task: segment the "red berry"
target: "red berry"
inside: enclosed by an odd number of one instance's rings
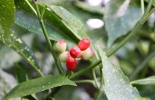
[[[66,65],[67,69],[70,70],[74,70],[76,67],[76,59],[70,56],[67,58]]]
[[[82,51],[81,58],[84,60],[89,60],[94,54],[94,52],[92,48],[89,48],[84,51]]]
[[[86,50],[90,45],[90,41],[89,40],[85,38],[85,39],[80,40],[78,44],[78,46],[81,50],[82,51]]]
[[[82,56],[81,55],[81,51],[79,47],[74,46],[74,48],[73,46],[70,50],[70,55],[75,58]]]
[[[65,40],[60,40],[56,42],[55,42],[53,47],[55,51],[60,52],[64,52],[66,49],[67,45]]]
[[[63,51],[65,52],[60,53],[59,58],[61,62],[66,62],[67,59],[70,55],[68,51]]]

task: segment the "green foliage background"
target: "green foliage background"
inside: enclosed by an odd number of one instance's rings
[[[60,64],[56,54],[52,56],[48,44],[45,39],[43,31],[35,12],[30,8],[36,5],[30,1],[32,0],[1,0],[0,3],[0,73],[0,98],[6,100],[9,98],[19,97],[26,98],[31,100],[36,99],[41,100],[46,98],[50,94],[48,88],[55,92],[56,89],[61,90],[55,94],[55,99],[60,100],[64,99],[69,100],[74,100],[97,99],[103,100],[116,98],[124,100],[144,100],[155,99],[155,79],[154,75],[155,71],[155,16],[154,12],[139,30],[135,28],[142,20],[144,15],[148,6],[155,10],[154,4],[155,0],[150,0],[150,7],[149,4],[149,0],[144,1],[142,0],[133,1],[129,2],[129,0],[112,0],[104,6],[92,6],[84,2],[69,0],[39,0],[39,5],[38,5],[40,12],[46,6],[45,12],[43,16],[45,26],[48,34],[48,38],[53,42],[62,39],[66,40],[68,45],[68,49],[72,46],[77,44],[79,40],[86,37],[90,39],[92,44],[92,47],[95,51],[95,56],[88,61],[79,61],[77,68],[69,78],[63,75],[57,75],[60,74],[57,68],[58,63]],[[108,52],[114,48],[133,32],[135,29],[137,34],[116,52],[110,58],[107,52]],[[89,18],[101,19],[105,25],[96,29],[91,29],[86,23]],[[63,69],[66,75],[67,71],[64,63],[61,63]],[[13,85],[8,80],[13,81]],[[100,64],[102,66],[95,66]],[[67,85],[73,85],[71,86],[65,86]]]

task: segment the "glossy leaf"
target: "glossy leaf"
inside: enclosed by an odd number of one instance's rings
[[[67,10],[60,6],[56,6],[52,5],[51,8],[51,9],[55,14],[61,18],[63,24],[67,27],[72,31],[74,32],[72,33],[76,33],[74,35],[80,39],[80,36],[79,35],[83,36],[81,35],[83,34],[77,32],[82,32],[83,25],[81,21],[79,20],[69,12]],[[79,34],[76,34],[77,33]]]
[[[126,0],[112,0],[106,5],[105,10],[105,14],[104,18],[107,32],[108,32],[108,38],[109,36],[108,42],[108,46],[111,46],[112,44],[115,40],[123,35],[125,35],[131,30],[135,27],[136,23],[140,20],[141,16],[141,11],[139,6],[138,8],[138,6],[134,4],[134,1]]]
[[[102,69],[104,80],[104,90],[106,95],[109,100],[134,100],[136,98],[140,97],[139,93],[136,88],[132,87],[132,86],[129,81],[127,77],[124,74],[121,69],[113,64],[107,57],[104,52],[100,49],[99,51],[102,61],[103,69]]]
[[[50,75],[48,76],[47,76],[39,78],[34,79],[21,83],[12,89],[3,99],[4,100],[8,100],[10,98],[14,98],[24,96],[35,93],[39,92],[52,88],[64,85],[71,85],[76,86],[76,84],[64,76],[58,75]]]
[[[47,33],[48,31],[49,37],[50,39],[55,40],[64,39],[70,43],[76,43],[80,40],[83,35],[82,36],[82,27],[83,27],[81,22],[66,10],[64,8],[57,6],[55,6],[54,9],[50,10],[51,9],[50,7],[45,10],[44,17],[45,20],[44,21],[47,28]],[[16,14],[15,22],[16,24],[33,32],[43,34],[39,23],[38,20],[38,19],[34,14],[30,8],[26,3],[25,1],[21,0],[20,1],[16,0],[16,5],[19,9],[17,13]],[[74,21],[74,26],[78,26],[77,28],[75,27],[74,28],[69,24],[71,23],[72,25]],[[39,5],[39,9],[42,10],[43,8],[43,6]],[[60,13],[62,12],[66,14],[64,14]],[[60,15],[62,14],[63,16]],[[65,20],[68,19],[70,20]],[[80,27],[81,29],[79,29]],[[33,3],[32,4],[33,6]]]
[[[1,35],[0,36],[0,41],[6,45],[13,49],[23,57],[37,70],[39,70],[38,63],[34,55],[31,50],[14,32],[12,32],[8,37],[7,39],[3,34]]]
[[[10,29],[12,25],[14,22],[14,17],[15,9],[14,0],[0,0],[0,29],[1,33],[5,33],[5,35],[8,35],[10,33]]]
[[[141,79],[139,79],[131,82],[131,84],[145,85],[154,85],[155,83],[155,76],[152,76],[147,78]]]

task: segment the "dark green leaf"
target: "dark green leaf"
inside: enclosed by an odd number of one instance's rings
[[[80,40],[83,35],[80,35],[83,33],[82,30],[83,27],[81,22],[66,10],[64,8],[57,6],[55,6],[54,10],[52,9],[53,11],[49,10],[52,8],[48,8],[45,10],[44,17],[45,20],[44,21],[47,28],[47,31],[49,35],[49,38],[53,40],[65,39],[66,40],[70,42],[68,43],[76,43]],[[19,10],[16,14],[15,22],[16,24],[25,28],[33,32],[43,34],[39,23],[37,18],[34,14],[30,8],[26,3],[25,1],[21,0],[14,0],[16,1],[16,5],[19,9]],[[43,8],[43,6],[39,5],[39,9],[42,10]],[[69,24],[73,24],[74,26],[79,26],[74,28]],[[66,14],[62,16],[62,14],[59,12],[63,12]],[[68,19],[70,20],[65,20]],[[73,23],[74,21],[74,24]]]
[[[67,10],[60,6],[56,6],[52,5],[51,8],[51,9],[55,14],[61,18],[63,24],[67,27],[72,31],[74,31],[72,32],[76,34],[74,35],[80,39],[80,35],[82,35],[84,34],[81,34],[82,32],[83,25],[81,21],[79,20],[69,12]],[[81,33],[79,33],[80,31]]]
[[[141,79],[139,79],[131,82],[131,84],[135,84],[144,85],[155,85],[155,76],[152,76],[147,78]]]
[[[18,83],[20,83],[26,81],[26,77],[27,73],[26,75],[26,70],[22,67],[19,65],[15,63],[14,65],[15,67],[16,79],[17,77]]]
[[[0,0],[0,29],[1,33],[5,33],[5,35],[8,35],[10,32],[10,28],[11,26],[14,22],[14,17],[15,9],[14,0]]]
[[[111,62],[107,57],[104,52],[100,49],[99,52],[101,56],[103,68],[102,72],[103,70],[104,83],[105,87],[104,85],[104,90],[106,95],[109,100],[113,100],[115,98],[117,100],[134,100],[136,98],[140,97],[139,93],[136,88],[132,87],[132,86],[129,81],[127,77],[124,74],[119,67],[116,66],[112,63]]]
[[[37,71],[39,70],[38,63],[34,55],[31,50],[14,32],[12,32],[8,37],[7,39],[4,35],[0,35],[0,41],[2,42],[6,45],[13,49],[27,60]]]
[[[42,30],[39,22],[37,18],[33,16],[22,10],[17,10],[15,17],[15,23],[20,26],[34,33],[36,33],[42,35],[43,35],[43,31]],[[65,35],[64,35],[60,32],[54,28],[53,29],[50,25],[46,24],[45,25],[46,29],[48,34],[49,34],[49,38],[52,40],[56,40],[55,41],[62,39],[67,40],[68,43],[72,43],[73,41],[68,37]]]
[[[131,30],[132,30],[141,17],[141,12],[140,7],[137,7],[139,6],[133,4],[134,2],[135,1],[130,2],[130,0],[112,0],[106,5],[105,10],[105,14],[104,18],[107,32],[108,32],[108,36],[109,38],[108,42],[108,46],[111,46],[112,44],[115,40],[123,35],[125,35]]]
[[[64,76],[58,75],[50,75],[48,76],[43,77],[39,78],[38,78],[31,80],[21,83],[11,90],[3,99],[4,100],[8,100],[10,98],[14,98],[24,96],[38,92],[39,92],[52,88],[64,85],[71,85],[76,86],[76,84]]]

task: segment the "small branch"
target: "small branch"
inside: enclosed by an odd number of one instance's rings
[[[62,68],[60,63],[58,59],[57,58],[57,57],[54,52],[52,48],[52,45],[50,39],[48,38],[48,34],[44,24],[43,17],[44,11],[45,13],[45,7],[43,10],[41,15],[38,5],[38,3],[35,3],[35,5],[38,17],[40,24],[42,29],[47,42],[49,46],[51,52],[53,56],[59,72],[60,73],[63,75],[64,75],[64,71],[63,68]]]
[[[145,12],[143,18],[144,16],[145,18],[146,14],[147,16],[150,10],[154,0],[149,0],[149,3]]]
[[[30,4],[28,0],[25,0],[28,5],[32,10],[37,17],[37,12],[36,11],[31,4]]]
[[[95,98],[95,100],[100,100],[101,97],[103,92],[102,90],[99,90]]]
[[[148,16],[147,14],[141,22],[144,23],[145,23],[148,18],[149,18],[151,14],[155,12],[155,6],[150,12],[149,14],[148,12]]]
[[[69,79],[73,79],[77,77],[90,70],[93,68],[94,68],[101,63],[101,60],[99,60],[89,66],[85,68],[84,69],[77,72],[73,74],[69,77]]]
[[[37,66],[30,62],[33,67],[40,75],[41,76],[43,77],[44,75],[41,71]],[[28,5],[32,10],[37,17],[37,12],[36,11],[33,7],[29,2],[28,0],[25,0]],[[24,57],[26,58],[25,55]]]
[[[99,89],[98,83],[95,72],[95,69],[93,67],[92,72],[95,83],[96,88]]]
[[[144,6],[144,0],[141,0],[141,5],[142,17],[144,14],[145,9]]]
[[[147,66],[145,66],[154,56],[155,58],[155,51],[151,53],[148,57],[143,60],[145,61],[142,61],[142,62],[133,72],[130,76],[129,79],[131,80],[143,69],[145,69],[143,68]]]
[[[77,83],[90,83],[94,85],[94,80],[78,80],[73,82]]]
[[[151,12],[150,9],[152,4],[152,0],[150,0],[150,1],[145,13],[144,14],[144,15],[141,19],[137,24],[134,29],[130,32],[128,36],[125,37],[122,41],[123,42],[121,42],[115,47],[106,53],[107,57],[109,57],[119,50],[123,45],[124,47],[124,44],[128,42],[132,37],[133,39],[133,37],[142,26],[153,12],[155,11],[155,7]],[[71,79],[75,78],[83,74],[84,73],[85,73],[93,68],[94,68],[98,65],[101,64],[101,60],[99,60],[95,62],[89,66],[84,69],[81,70],[77,72],[70,76],[70,80]],[[149,12],[150,10],[150,14]]]

